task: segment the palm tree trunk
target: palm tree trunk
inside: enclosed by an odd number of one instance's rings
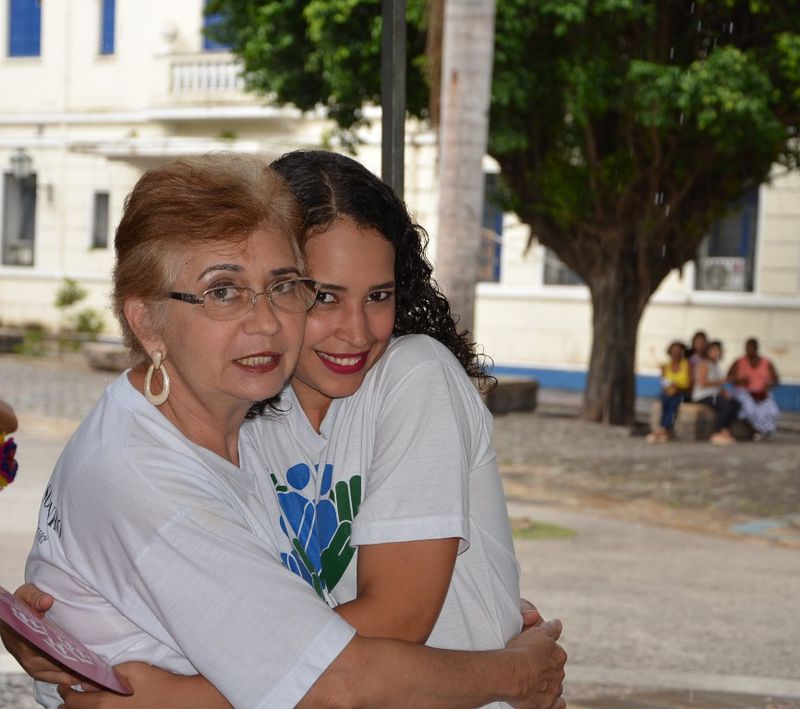
[[[483,156],[486,151],[494,42],[495,0],[445,0],[442,72],[442,91],[440,137],[440,197],[436,260],[436,277],[450,301],[454,314],[459,317],[459,328],[472,332],[478,259],[481,241],[484,194]]]

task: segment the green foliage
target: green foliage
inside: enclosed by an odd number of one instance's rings
[[[92,308],[84,308],[76,312],[71,312],[68,317],[69,331],[94,339],[104,328],[105,324],[101,313]],[[54,305],[64,312],[70,310],[87,297],[88,291],[84,288],[74,279],[66,277],[56,292]],[[59,350],[75,350],[80,348],[80,342],[73,337],[59,335]]]
[[[14,351],[20,354],[39,357],[44,356],[47,352],[44,328],[40,325],[30,325],[25,328],[22,343],[14,348]]]
[[[501,164],[510,202],[547,245],[562,253],[564,240],[583,233],[588,222],[609,229],[615,220],[648,240],[664,258],[666,271],[693,256],[694,245],[710,223],[733,198],[768,178],[773,163],[794,167],[800,157],[794,137],[800,113],[800,0],[733,0],[678,3],[660,0],[497,0],[495,55],[489,149]],[[210,28],[214,38],[229,44],[244,60],[248,85],[282,103],[291,103],[305,110],[324,105],[345,132],[363,124],[363,104],[380,102],[381,0],[272,0],[210,0],[207,11],[222,14],[223,22]],[[424,118],[427,102],[425,76],[425,1],[408,0],[408,112]],[[654,203],[671,205],[671,210],[654,210]]]
[[[56,291],[54,303],[55,307],[63,310],[72,306],[84,299],[88,294],[85,288],[79,285],[77,281],[67,277]]]
[[[85,308],[74,314],[72,321],[73,330],[78,333],[90,336],[93,339],[103,331],[105,324],[102,315],[96,310],[92,308]]]
[[[572,529],[548,523],[535,521],[528,518],[512,518],[510,521],[513,537],[519,539],[538,540],[572,538],[577,533]]]
[[[498,0],[495,62],[489,150],[498,159],[516,210],[542,243],[551,248],[591,285],[615,270],[637,275],[631,291],[640,309],[666,274],[695,256],[697,245],[712,223],[735,198],[769,178],[774,165],[796,166],[799,146],[793,139],[800,114],[800,3],[792,2],[757,4],[732,0],[726,3],[606,2]]]
[[[221,13],[222,21],[206,30],[213,39],[230,45],[245,63],[245,82],[250,89],[269,96],[278,104],[292,104],[303,110],[310,110],[321,105],[344,131],[345,140],[354,140],[351,130],[364,123],[363,105],[380,103],[381,0],[311,0],[302,4],[291,0],[209,0],[207,13]],[[407,104],[411,115],[422,115],[428,102],[424,76],[424,0],[408,0],[408,40],[409,44]]]

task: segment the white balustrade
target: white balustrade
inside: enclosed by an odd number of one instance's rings
[[[242,76],[242,66],[238,61],[229,55],[219,56],[211,56],[206,55],[187,58],[173,59],[170,64],[170,90],[172,94],[188,94],[204,92],[244,92],[244,80]]]

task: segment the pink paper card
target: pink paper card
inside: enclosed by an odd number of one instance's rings
[[[40,617],[6,590],[0,586],[0,620],[39,649],[76,673],[103,687],[124,695],[134,694],[132,688],[109,664],[56,624],[45,617]]]

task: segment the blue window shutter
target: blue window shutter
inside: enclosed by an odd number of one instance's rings
[[[13,57],[31,57],[40,56],[41,50],[41,0],[9,0],[9,35],[8,56]]]
[[[115,0],[102,0],[100,35],[100,44],[99,51],[101,55],[109,55],[114,53],[115,49]]]
[[[221,13],[206,14],[204,11],[204,19],[203,26],[204,30],[203,39],[203,51],[214,51],[229,50],[231,46],[210,40],[205,33],[206,29],[220,23],[222,17]],[[208,0],[205,0],[204,7],[208,4]]]

